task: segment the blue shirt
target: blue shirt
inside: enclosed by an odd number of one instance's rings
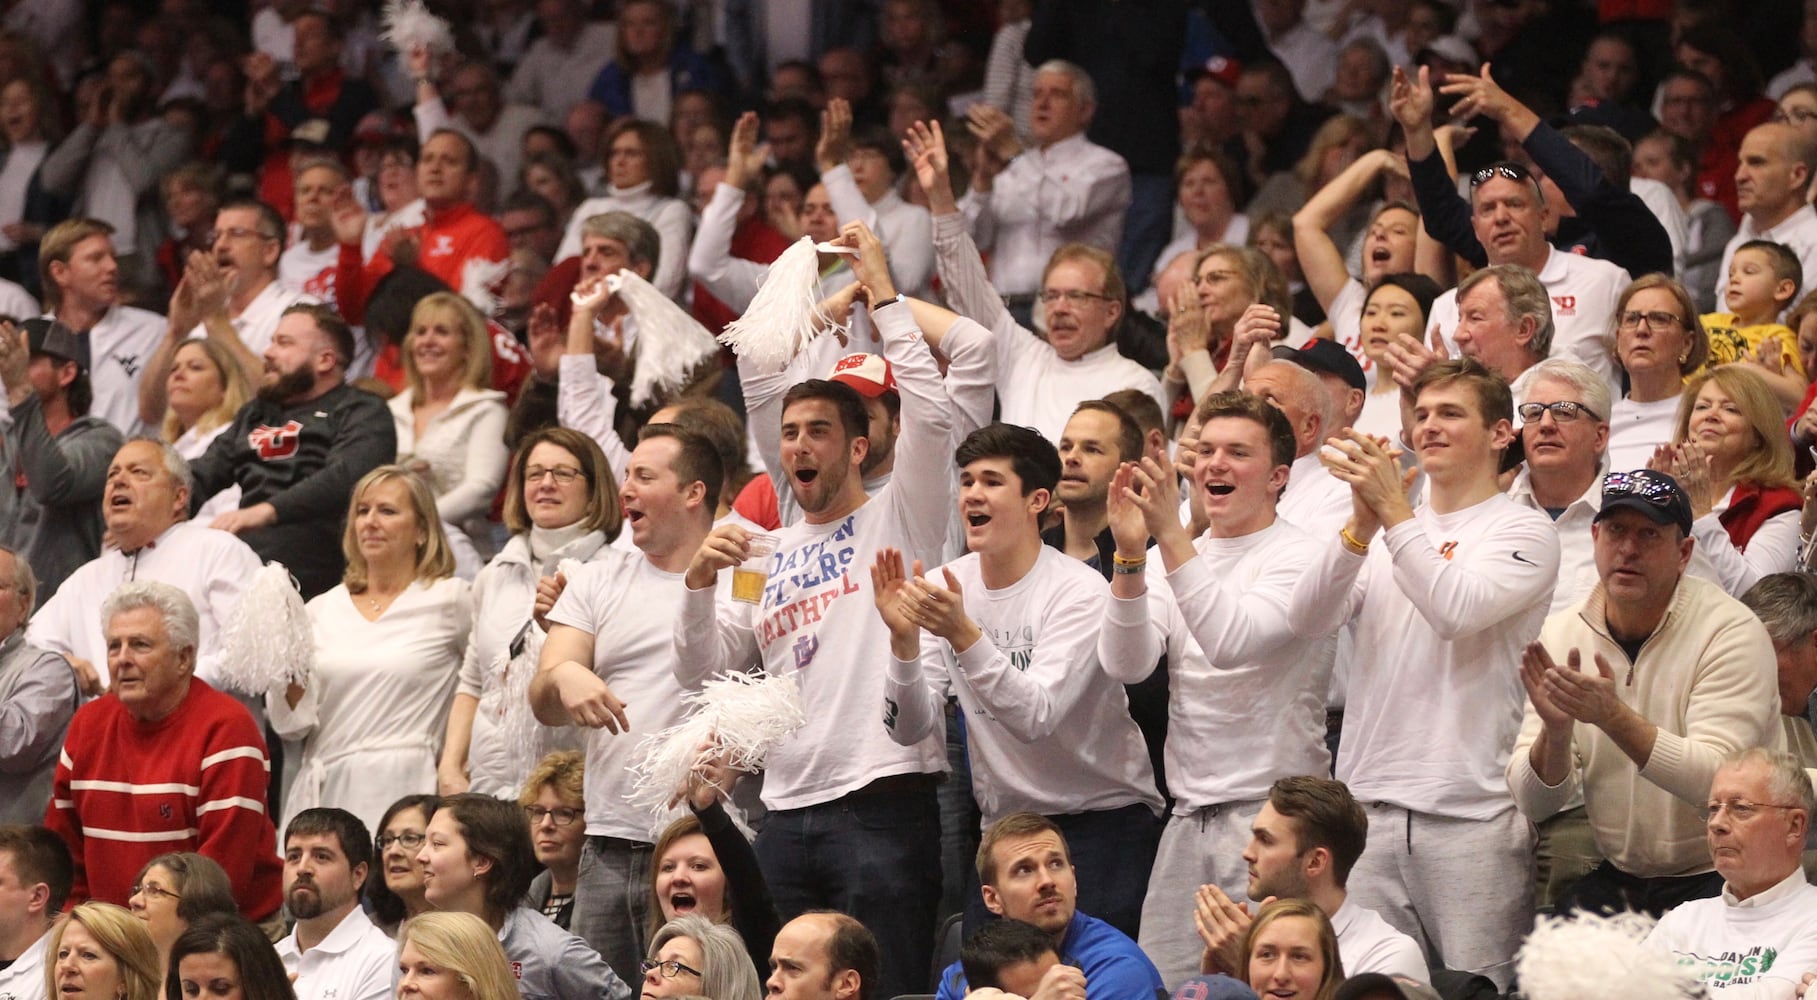
[[[1134,941],[1107,922],[1076,911],[1068,926],[1059,950],[1060,963],[1078,968],[1086,979],[1088,1000],[1154,1000],[1165,995],[1164,986],[1156,967]],[[968,989],[961,964],[956,961],[942,973],[935,1000],[962,1000]]]

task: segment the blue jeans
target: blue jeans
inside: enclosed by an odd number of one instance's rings
[[[1126,215],[1121,243],[1117,251],[1117,262],[1130,294],[1135,295],[1148,286],[1159,254],[1172,238],[1174,193],[1172,178],[1166,174],[1132,174],[1132,200]]]
[[[1109,923],[1136,940],[1143,906],[1163,824],[1144,804],[1134,804],[1116,809],[1047,816],[1061,829],[1074,865],[1077,888],[1077,910]],[[965,913],[966,937],[992,917],[984,907],[975,869],[970,878],[971,894]]]
[[[876,936],[882,953],[882,983],[866,990],[873,998],[932,992],[929,981],[937,907],[941,891],[940,822],[932,774],[923,789],[851,795],[821,805],[771,812],[754,846],[780,916],[786,921],[814,908],[837,910],[857,918]]]

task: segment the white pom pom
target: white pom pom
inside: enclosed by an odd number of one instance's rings
[[[1666,1000],[1703,995],[1693,969],[1679,965],[1672,955],[1648,949],[1641,944],[1656,922],[1643,914],[1623,912],[1608,917],[1584,912],[1568,917],[1542,918],[1525,942],[1517,960],[1516,973],[1522,995],[1531,1000],[1579,1000],[1588,996],[1606,1000]]]
[[[510,260],[490,261],[479,258],[471,258],[463,264],[460,292],[483,316],[490,317],[495,313],[498,305],[498,291],[510,270]]]
[[[660,815],[697,766],[722,754],[733,768],[746,771],[760,770],[770,750],[805,724],[799,688],[793,676],[758,676],[736,673],[705,682],[701,691],[684,694],[682,701],[693,710],[685,722],[643,739],[635,750],[638,762],[631,767],[636,779],[631,795],[632,804]],[[711,740],[711,745],[703,751],[701,745]]]
[[[607,285],[637,320],[636,358],[630,393],[630,404],[641,407],[657,399],[659,395],[683,387],[689,374],[699,363],[717,352],[718,345],[711,333],[683,308],[635,273],[626,268],[607,278]]]
[[[389,43],[400,53],[406,54],[419,47],[435,57],[456,51],[449,23],[430,12],[422,0],[388,0],[383,15],[383,31],[380,38]]]
[[[781,370],[803,345],[825,332],[842,328],[820,308],[818,248],[812,239],[804,236],[772,263],[764,281],[743,315],[729,323],[718,340],[764,369]]]
[[[235,613],[221,630],[220,678],[225,687],[249,696],[259,696],[287,684],[306,684],[314,665],[315,646],[312,629],[303,600],[284,565],[269,562],[254,574]]]

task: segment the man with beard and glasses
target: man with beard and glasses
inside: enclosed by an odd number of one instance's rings
[[[170,301],[167,333],[146,367],[149,372],[168,373],[177,348],[187,339],[211,339],[228,350],[252,382],[258,382],[263,368],[260,360],[284,312],[292,305],[317,301],[313,297],[278,281],[278,267],[285,243],[284,221],[271,206],[252,198],[238,198],[223,204],[216,214],[210,253],[192,252]],[[166,378],[161,375],[139,380],[139,418],[149,427],[159,426],[167,411]]]
[[[359,818],[338,808],[312,808],[296,814],[285,832],[283,899],[296,923],[291,933],[276,943],[275,949],[292,978],[297,1000],[382,1000],[390,993],[395,944],[371,922],[359,905],[360,893],[372,861],[373,841]]]
[[[293,572],[306,599],[334,587],[345,567],[339,538],[352,485],[365,473],[396,457],[395,431],[383,400],[345,383],[346,368],[355,349],[352,331],[331,309],[317,305],[296,305],[286,310],[266,350],[257,395],[191,467],[196,485],[190,499],[192,513],[204,499],[235,482],[242,486],[241,508],[219,516],[211,526],[240,535],[262,560],[279,560]]]

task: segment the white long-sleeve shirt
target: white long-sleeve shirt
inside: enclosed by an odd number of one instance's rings
[[[894,477],[888,487],[844,518],[822,525],[803,522],[783,528],[760,605],[720,604],[710,589],[688,591],[675,627],[679,680],[688,685],[724,670],[740,669],[759,657],[767,672],[797,676],[808,723],[774,750],[768,760],[762,801],[771,809],[797,808],[832,801],[884,776],[945,770],[944,734],[904,747],[894,743],[878,720],[889,648],[887,629],[874,609],[869,569],[879,547],[900,547],[906,558],[936,565],[946,533],[951,476],[928,471],[950,467],[951,412],[938,383],[938,372],[907,307],[888,304],[874,315],[903,400],[897,464],[917,473]]]
[[[1030,570],[1009,587],[988,590],[975,552],[946,565],[961,585],[966,612],[984,635],[963,653],[954,653],[949,643],[923,631],[918,661],[891,659],[881,707],[892,738],[904,746],[945,737],[944,694],[950,685],[965,713],[972,780],[985,827],[1011,812],[1030,811],[1047,815],[1109,810],[1141,803],[1158,815],[1162,807],[1142,734],[1130,717],[1123,687],[1099,666],[1098,645],[1108,588],[1099,572],[1045,545]]]
[[[1803,974],[1817,971],[1817,887],[1810,884],[1801,868],[1795,868],[1782,882],[1745,900],[1737,900],[1726,885],[1720,898],[1694,899],[1667,912],[1644,940],[1645,947],[1674,956],[1683,965],[1693,967],[1711,996],[1729,1000],[1792,1000]]]
[[[607,195],[582,201],[570,217],[554,261],[558,263],[580,255],[582,250],[582,226],[588,218],[611,211],[623,211],[648,223],[656,230],[660,240],[659,259],[649,282],[672,299],[680,296],[686,274],[693,228],[690,210],[685,202],[653,193],[649,182],[626,188],[610,188]]]
[[[447,408],[431,419],[420,439],[416,432],[412,390],[408,388],[387,402],[392,414],[400,461],[421,460],[431,469],[428,477],[441,519],[466,529],[470,535],[482,530],[476,522],[483,522],[504,479],[510,452],[503,441],[507,415],[504,392],[488,389],[462,388]]]
[[[934,219],[935,243],[940,275],[952,309],[992,331],[997,347],[997,390],[1004,422],[1034,427],[1051,441],[1057,442],[1078,403],[1130,387],[1147,393],[1167,412],[1159,381],[1149,370],[1119,354],[1114,342],[1071,361],[1064,360],[1049,343],[1014,322],[987,273],[959,214],[947,214]]]
[[[960,201],[960,209],[978,245],[993,252],[989,277],[1003,295],[1038,293],[1042,274],[1054,251],[1069,243],[1082,243],[1113,253],[1117,250],[1132,192],[1129,167],[1120,155],[1089,141],[1082,132],[1042,149],[1031,147],[1015,158],[995,179],[991,192],[970,191]]]
[[[1287,608],[1297,582],[1319,555],[1315,538],[1280,518],[1264,529],[1236,538],[1196,537],[1196,557],[1163,575],[1159,550],[1150,550],[1145,595],[1133,599],[1111,598],[1099,646],[1100,659],[1111,676],[1126,684],[1146,679],[1163,653],[1169,662],[1169,722],[1165,752],[1168,785],[1180,816],[1206,806],[1263,799],[1276,779],[1294,775],[1328,773],[1331,761],[1324,742],[1326,701],[1336,636],[1307,637],[1296,634]]]
[[[1696,547],[1714,568],[1714,577],[1731,596],[1739,596],[1764,576],[1796,569],[1800,544],[1800,511],[1792,510],[1773,516],[1760,525],[1748,541],[1746,552],[1736,548],[1719,516],[1727,511],[1733,499],[1734,491],[1733,487],[1713,506],[1711,512],[1693,522],[1692,534],[1696,541]]]
[[[1469,507],[1442,515],[1423,505],[1411,519],[1389,529],[1360,557],[1332,538],[1296,586],[1289,606],[1290,619],[1302,635],[1321,636],[1350,621],[1355,632],[1337,774],[1361,801],[1383,801],[1413,811],[1465,819],[1489,819],[1514,807],[1504,775],[1526,700],[1518,672],[1522,647],[1539,635],[1558,575],[1559,539],[1546,515],[1522,508],[1499,494]]]
[[[892,278],[900,293],[923,299],[931,299],[934,258],[931,216],[926,208],[905,202],[893,189],[887,191],[875,202],[868,202],[859,189],[849,167],[842,164],[820,176],[840,225],[860,220],[877,234],[887,251]]]
[[[136,580],[153,580],[175,586],[189,596],[199,615],[199,646],[195,676],[218,688],[224,688],[220,675],[219,635],[226,622],[239,613],[246,587],[263,562],[241,538],[192,520],[172,525],[148,546],[129,555],[116,548],[105,548],[97,558],[79,567],[30,619],[26,640],[42,648],[87,660],[93,665],[103,685],[110,683],[100,609],[106,598],[123,583]]]
[[[1277,514],[1320,541],[1327,540],[1346,523],[1352,512],[1351,490],[1349,486],[1326,469],[1320,459],[1320,448],[1316,448],[1292,462],[1288,482],[1277,503]]]

